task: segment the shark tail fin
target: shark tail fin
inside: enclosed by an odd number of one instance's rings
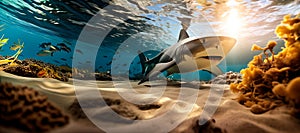
[[[139,53],[138,57],[139,56],[142,68],[142,74],[144,74],[146,70],[147,64],[149,63],[147,63],[149,59],[141,52],[139,50],[138,54]]]

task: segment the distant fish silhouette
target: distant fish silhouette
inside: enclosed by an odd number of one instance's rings
[[[61,63],[59,61],[55,60],[53,61],[56,63]]]
[[[48,43],[43,43],[39,45],[39,47],[45,49],[52,45],[49,41]]]
[[[79,53],[83,55],[83,52],[80,50],[78,49],[74,50],[78,53]]]
[[[64,58],[60,58],[60,60],[66,61],[68,60]]]
[[[71,48],[69,47],[64,43],[58,43],[57,46],[61,48],[60,49],[68,53],[71,52]]]
[[[69,47],[64,43],[58,43],[57,46],[64,47]]]
[[[38,52],[37,55],[40,56],[48,56],[51,55],[52,57],[54,52],[49,50],[42,50]]]
[[[72,51],[71,50],[69,47],[61,47],[60,49],[68,53]]]
[[[49,51],[54,51],[52,52],[61,51],[57,46],[50,45],[49,47]]]
[[[107,65],[107,66],[112,64],[112,61],[111,61],[105,65]]]

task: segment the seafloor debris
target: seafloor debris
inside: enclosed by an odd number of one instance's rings
[[[254,56],[253,60],[248,63],[248,68],[241,70],[242,78],[242,83],[234,83],[230,85],[230,89],[234,92],[240,93],[238,100],[240,103],[248,107],[250,107],[252,112],[257,114],[266,112],[267,111],[273,109],[278,106],[290,104],[296,110],[300,110],[300,88],[299,90],[300,82],[300,18],[300,14],[292,19],[290,15],[285,16],[283,21],[277,27],[275,32],[280,38],[285,40],[285,47],[276,56],[272,49],[276,45],[276,41],[270,41],[264,49],[256,45],[252,46],[252,50],[262,50],[265,56],[264,60],[262,54]],[[272,56],[268,58],[267,49],[271,52]]]
[[[227,84],[236,83],[240,83],[242,80],[242,75],[239,73],[230,71],[222,75],[219,75],[213,79],[208,82],[209,84],[213,83],[214,84]]]
[[[61,127],[69,123],[69,117],[66,115],[59,109],[47,100],[47,97],[34,90],[35,89],[19,86],[14,86],[9,83],[0,83],[0,112],[1,110],[0,117],[0,126],[3,126],[12,128],[16,128],[23,131],[30,132],[42,132],[51,130],[55,128]]]

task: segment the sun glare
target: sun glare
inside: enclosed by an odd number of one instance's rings
[[[238,4],[240,4],[234,0],[228,0],[226,4],[229,8],[229,10],[223,15],[224,17],[224,22],[225,22],[224,26],[224,30],[230,35],[236,37],[238,36],[240,32],[243,25],[242,25],[243,23],[241,18],[239,14]]]

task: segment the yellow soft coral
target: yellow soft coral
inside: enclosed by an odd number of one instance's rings
[[[22,52],[23,50],[23,48],[19,48],[17,52],[12,56],[6,59],[0,60],[0,65],[9,64],[9,63],[12,64],[13,64],[13,63],[18,57]]]
[[[286,90],[288,97],[297,101],[298,102],[300,102],[300,77],[298,77],[296,78],[291,81],[290,82],[287,86]]]
[[[293,18],[291,18],[291,15],[286,15],[281,23],[281,25],[277,26],[276,30],[275,31],[278,37],[284,39],[286,42],[286,47],[287,47],[292,44],[298,40],[299,42],[300,31],[299,33],[300,23],[300,19],[299,15]]]
[[[241,83],[237,84],[231,84],[230,89],[234,92],[240,92],[240,97],[238,101],[248,107],[251,107],[251,111],[254,113],[262,113],[271,109],[277,106],[283,105],[283,103],[288,103],[287,99],[298,101],[298,104],[300,104],[300,88],[299,90],[300,82],[300,39],[299,41],[300,33],[300,20],[299,15],[293,18],[289,15],[286,15],[280,25],[276,28],[275,32],[278,37],[285,40],[285,47],[276,56],[272,49],[278,44],[274,41],[269,41],[266,46],[263,48],[255,44],[253,46],[251,50],[261,50],[262,54],[255,56],[254,56],[252,61],[249,62],[248,67],[240,71],[243,75],[243,79]],[[273,57],[268,56],[267,50],[269,50]],[[265,55],[265,59],[263,61],[262,53]]]

